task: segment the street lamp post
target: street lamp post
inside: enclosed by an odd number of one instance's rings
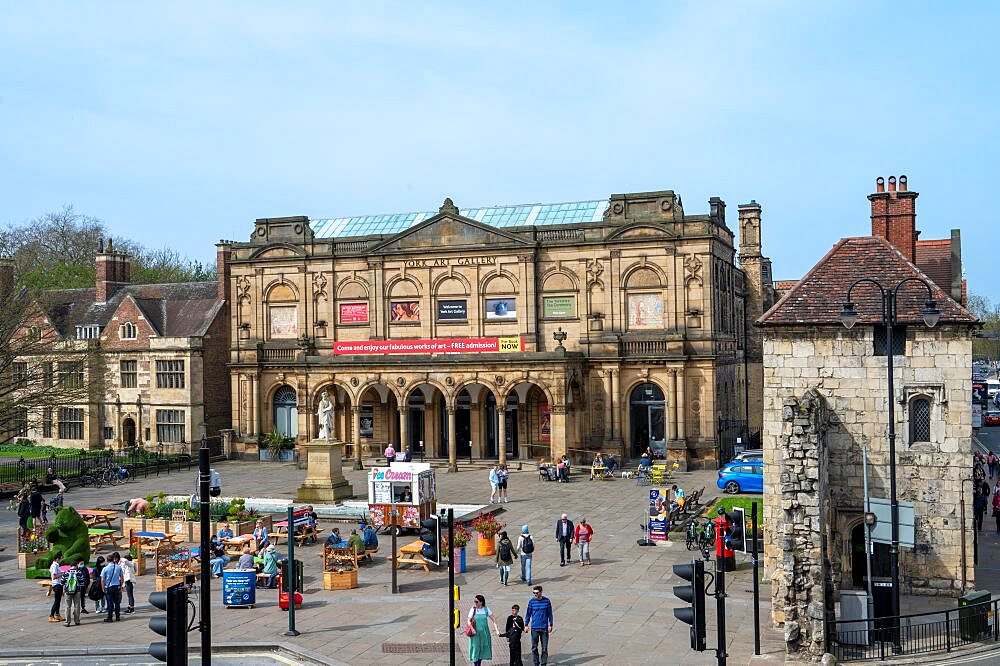
[[[863,283],[874,285],[879,291],[881,298],[881,318],[886,330],[886,343],[888,394],[888,430],[891,522],[890,565],[892,583],[891,606],[891,614],[894,618],[893,642],[899,646],[898,620],[900,613],[899,570],[899,528],[896,475],[894,401],[894,365],[893,330],[898,318],[897,299],[900,288],[907,283],[916,282],[922,284],[927,291],[928,297],[920,314],[925,324],[931,329],[936,325],[940,317],[931,287],[925,280],[915,277],[910,277],[902,280],[893,287],[887,289],[874,279],[862,278],[853,282],[848,290],[840,318],[846,328],[851,329],[857,321],[858,314],[851,299],[851,293],[856,286]]]

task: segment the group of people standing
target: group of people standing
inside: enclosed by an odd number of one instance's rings
[[[492,466],[489,475],[489,480],[491,489],[490,500],[490,504],[497,503],[509,503],[509,499],[507,494],[510,472],[505,464],[501,464]]]
[[[81,614],[89,614],[85,604],[88,598],[96,602],[96,613],[107,612],[106,623],[120,621],[123,589],[127,595],[128,605],[124,613],[129,614],[134,613],[134,582],[136,575],[135,565],[129,554],[123,559],[118,552],[112,553],[107,560],[102,556],[98,556],[92,573],[83,559],[64,567],[62,553],[56,552],[49,569],[52,593],[54,598],[49,617],[49,622],[65,622],[66,626],[80,625]],[[62,617],[60,610],[64,597],[66,601],[66,618]]]

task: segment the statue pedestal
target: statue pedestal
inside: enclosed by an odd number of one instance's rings
[[[297,494],[297,502],[332,503],[353,497],[353,488],[342,474],[342,461],[343,443],[338,441],[329,441],[318,439],[300,445],[307,455],[307,475]]]

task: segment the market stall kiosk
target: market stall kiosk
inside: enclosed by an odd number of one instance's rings
[[[370,469],[368,477],[368,506],[371,523],[377,528],[386,527],[393,524],[406,528],[418,529],[421,521],[435,514],[436,510],[436,485],[435,472],[428,463],[393,463],[391,467],[375,467]],[[392,520],[391,507],[395,504],[396,518]]]

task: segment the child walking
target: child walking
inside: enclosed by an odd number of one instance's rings
[[[523,618],[519,614],[519,605],[513,604],[511,611],[511,615],[507,618],[505,632],[500,636],[508,638],[509,648],[509,666],[523,666],[521,655],[521,638],[525,629],[525,623]]]

